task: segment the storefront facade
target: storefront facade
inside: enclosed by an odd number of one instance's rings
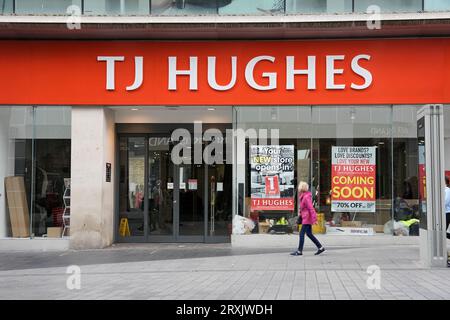
[[[323,218],[322,232],[335,233],[344,230],[362,235],[419,235],[420,205],[423,201],[420,144],[418,137],[418,111],[426,105],[442,105],[444,120],[450,116],[450,79],[447,71],[450,57],[450,38],[410,39],[278,41],[92,41],[2,41],[0,92],[3,167],[0,172],[0,178],[23,177],[24,191],[29,220],[27,237],[49,236],[49,227],[63,228],[67,217],[71,246],[75,248],[105,247],[115,242],[230,242],[233,235],[290,232],[281,221],[292,219],[296,213],[296,190],[299,180],[310,183],[316,208]],[[0,237],[13,237],[12,205],[9,198],[1,196]],[[444,121],[444,146],[435,152],[445,153],[450,130]],[[2,186],[1,195],[13,190]]]

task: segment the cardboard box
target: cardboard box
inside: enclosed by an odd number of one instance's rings
[[[343,227],[354,227],[358,228],[362,227],[362,221],[342,221],[340,223],[342,228]]]
[[[60,238],[62,235],[63,228],[61,227],[48,227],[47,230],[47,237],[50,238]]]
[[[374,231],[374,232],[379,233],[384,233],[384,225],[373,225],[372,227]]]
[[[251,197],[246,197],[245,200],[245,206],[244,211],[245,209],[244,215],[245,217],[249,217],[251,210]]]
[[[7,202],[11,225],[12,233],[13,237],[25,238],[30,236],[30,222],[29,211],[27,201],[25,185],[23,177],[5,177],[5,186],[6,190]]]
[[[270,229],[270,224],[267,222],[259,222],[258,226],[259,230],[259,233],[268,233],[269,227]]]

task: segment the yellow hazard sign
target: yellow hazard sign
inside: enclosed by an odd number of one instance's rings
[[[130,233],[130,231],[128,221],[128,219],[126,218],[121,218],[120,223],[119,234],[123,237],[132,235]]]

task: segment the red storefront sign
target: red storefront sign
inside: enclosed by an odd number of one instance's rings
[[[438,39],[321,40],[309,41],[223,41],[185,42],[131,41],[0,41],[0,104],[73,105],[248,105],[357,104],[450,103],[450,39]]]

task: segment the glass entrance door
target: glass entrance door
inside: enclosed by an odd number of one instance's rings
[[[174,230],[174,167],[172,163],[170,154],[172,146],[169,136],[151,136],[147,137],[148,145],[148,168],[146,173],[148,188],[148,236],[150,241],[171,241],[175,235]]]
[[[210,165],[193,163],[176,165],[172,161],[171,152],[174,145],[170,138],[170,134],[154,135],[127,135],[119,136],[119,166],[120,170],[119,187],[119,213],[116,232],[118,241],[125,242],[228,242],[231,229],[232,205],[231,197],[232,175],[232,166],[225,164]]]
[[[205,179],[205,166],[202,164],[184,164],[177,167],[177,176],[178,198],[176,209],[178,218],[178,241],[200,242],[204,242],[205,228],[205,201],[206,199],[205,194],[206,190]]]
[[[174,242],[176,235],[176,231],[174,227],[174,217],[175,213],[173,204],[174,198],[174,168],[170,156],[171,146],[170,137],[162,135],[151,136],[145,135],[124,135],[119,138],[119,215],[117,223],[117,240],[123,242]]]
[[[119,180],[119,205],[118,234],[117,238],[121,241],[125,241],[140,242],[145,240],[146,234],[146,184],[145,178],[146,158],[146,152],[147,148],[146,143],[146,138],[139,136],[119,137],[119,165],[120,169]]]
[[[208,193],[207,200],[208,206],[207,219],[206,242],[228,242],[232,228],[232,199],[230,195],[232,194],[232,164],[215,164],[207,166],[207,173]]]

